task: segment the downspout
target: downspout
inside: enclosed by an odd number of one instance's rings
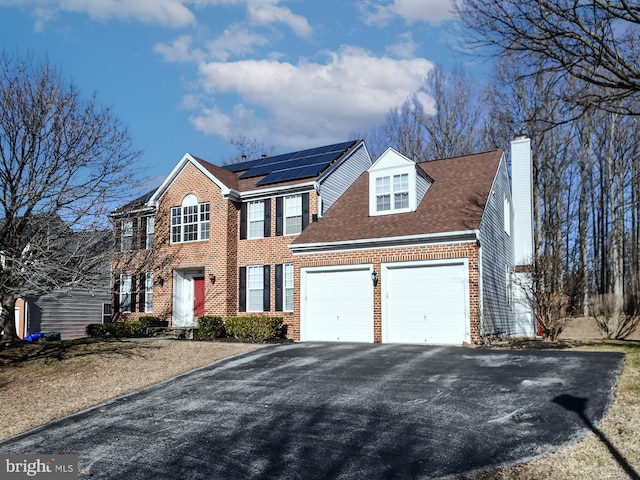
[[[480,339],[483,339],[485,333],[484,328],[483,290],[482,286],[483,274],[482,275],[483,266],[482,247],[480,239],[480,231],[476,229],[476,239],[478,247],[478,297],[479,319],[479,328],[480,326],[479,335]]]

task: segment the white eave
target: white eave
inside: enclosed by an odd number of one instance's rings
[[[355,250],[375,249],[427,245],[438,244],[479,242],[480,235],[478,230],[465,230],[467,231],[448,232],[379,238],[361,239],[333,242],[308,243],[304,244],[290,244],[288,247],[294,255],[321,253],[325,253],[334,251]]]

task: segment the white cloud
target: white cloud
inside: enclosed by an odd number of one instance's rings
[[[425,22],[435,25],[447,20],[455,18],[453,10],[453,2],[457,0],[394,0],[390,3],[377,0],[363,0],[358,5],[363,17],[363,21],[368,25],[384,25],[395,16],[400,16],[409,24],[417,22]]]
[[[398,42],[390,46],[386,49],[388,53],[400,58],[413,58],[417,49],[418,49],[418,45],[413,39],[411,32],[407,32],[402,34],[398,38]]]
[[[290,27],[295,34],[301,37],[308,37],[312,34],[312,29],[306,18],[295,14],[288,8],[277,6],[280,0],[248,0],[247,3],[249,18],[252,23],[263,25],[267,25],[275,23],[282,23]]]
[[[201,51],[196,49],[191,50],[191,46],[193,38],[189,35],[182,35],[174,40],[171,44],[157,43],[159,44],[154,45],[153,50],[160,55],[165,61],[181,63],[187,62],[198,61],[204,57]]]
[[[114,19],[138,21],[147,24],[157,24],[168,27],[175,28],[183,27],[196,23],[195,15],[184,5],[187,1],[181,0],[1,0],[0,5],[27,6],[35,6],[34,12],[37,18],[36,28],[43,28],[45,22],[53,18],[53,12],[61,11],[85,14],[95,20],[107,20]]]
[[[207,43],[207,49],[213,58],[217,60],[226,61],[231,55],[238,56],[252,53],[254,46],[263,46],[268,43],[268,39],[264,36],[252,32],[247,28],[241,25],[233,25],[223,31],[220,37]]]
[[[226,63],[218,62],[204,63],[200,65],[201,86],[205,94],[209,96],[208,107],[201,107],[201,112],[193,115],[191,119],[196,128],[205,133],[227,137],[239,134],[249,135],[246,129],[251,128],[251,134],[270,143],[295,147],[307,145],[311,142],[330,141],[343,138],[346,133],[356,129],[365,129],[380,123],[391,108],[401,105],[409,96],[419,90],[432,64],[424,59],[396,60],[386,57],[376,57],[363,50],[352,47],[343,47],[339,52],[329,54],[329,60],[326,64],[306,62],[295,64],[270,60],[249,60]],[[236,95],[241,101],[224,110],[216,100],[216,95]],[[269,138],[264,137],[268,130]]]

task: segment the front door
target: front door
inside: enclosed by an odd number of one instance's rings
[[[194,299],[193,314],[195,318],[204,316],[204,300],[205,294],[204,281],[204,277],[193,277],[194,295]]]
[[[173,306],[172,327],[196,327],[195,317],[204,315],[204,281],[203,270],[175,270],[173,282]]]

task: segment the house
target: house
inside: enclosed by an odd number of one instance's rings
[[[220,167],[186,154],[158,189],[113,213],[116,250],[113,261],[114,285],[114,310],[120,319],[151,315],[169,320],[174,328],[194,326],[196,316],[264,313],[283,317],[289,337],[298,340],[457,344],[479,341],[484,335],[532,335],[536,332],[530,307],[517,305],[514,297],[515,245],[526,245],[533,237],[522,240],[514,225],[514,201],[503,150],[419,163],[390,148],[372,164],[363,141],[353,141]],[[511,144],[520,162],[532,162],[528,140],[521,139]],[[532,202],[530,192],[519,194],[523,204]]]
[[[62,340],[70,340],[86,336],[86,326],[90,324],[102,323],[111,319],[110,257],[111,243],[111,231],[71,232],[72,231],[56,216],[49,231],[54,232],[47,236],[47,246],[53,253],[45,249],[33,248],[42,254],[38,259],[39,266],[26,270],[24,278],[31,282],[34,286],[25,285],[24,291],[32,291],[16,301],[14,310],[17,335],[22,339],[38,332],[58,332]],[[80,276],[82,280],[78,281],[78,271],[83,272]],[[71,286],[62,287],[56,285],[66,284]]]

